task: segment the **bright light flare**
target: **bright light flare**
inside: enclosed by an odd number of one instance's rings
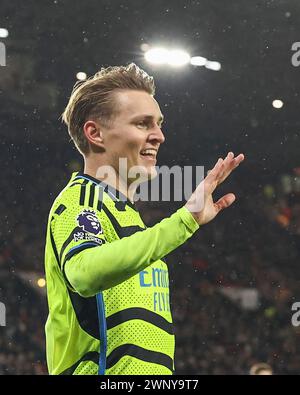
[[[0,28],[0,38],[4,38],[8,37],[9,33],[8,30],[4,28]]]
[[[167,64],[171,66],[178,67],[188,64],[190,61],[190,55],[184,51],[182,50],[169,50],[162,48],[153,48],[145,52],[145,59],[149,62],[155,64]]]
[[[37,285],[41,288],[45,287],[46,283],[46,280],[43,278],[39,278],[37,281]]]
[[[205,66],[207,62],[207,59],[203,57],[199,56],[195,56],[190,59],[190,63],[195,66]]]
[[[282,101],[278,99],[274,100],[273,100],[272,104],[274,108],[278,109],[282,108],[284,104],[283,101]]]
[[[149,62],[155,64],[166,64],[168,61],[169,51],[163,48],[154,48],[145,52],[145,59]]]
[[[216,61],[210,61],[205,58],[201,56],[195,56],[191,57],[188,53],[182,50],[178,49],[169,50],[161,47],[152,48],[147,50],[148,44],[142,44],[142,50],[145,50],[145,59],[150,63],[160,65],[166,64],[170,66],[176,67],[180,67],[189,64],[196,66],[204,66],[208,69],[218,71],[221,69],[221,64]]]
[[[79,72],[76,74],[76,78],[81,81],[83,81],[87,79],[87,74],[84,72]]]
[[[168,55],[168,59],[167,63],[172,66],[179,67],[188,64],[190,61],[190,55],[184,51],[180,50],[171,50]]]
[[[219,62],[215,61],[207,61],[205,65],[206,68],[214,71],[219,71],[221,68],[221,64]]]

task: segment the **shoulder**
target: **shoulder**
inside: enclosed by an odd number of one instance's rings
[[[75,206],[79,208],[83,207],[101,211],[101,204],[103,200],[104,189],[102,186],[98,185],[91,181],[84,179],[77,179],[75,178],[69,182],[66,186],[59,194],[55,200],[52,207],[52,211],[56,211],[57,207],[63,204],[67,208],[71,207],[74,208]]]
[[[54,201],[50,210],[50,215],[51,217],[57,214],[59,215],[69,207],[72,206],[79,205],[80,195],[81,189],[82,187],[81,182],[71,181],[65,186],[57,196]]]
[[[54,201],[50,211],[49,220],[53,228],[57,222],[58,223],[65,226],[69,222],[78,224],[78,220],[83,221],[87,220],[92,216],[98,217],[99,220],[102,215],[102,208],[104,192],[103,188],[92,182],[84,179],[75,180],[71,180],[59,194]]]

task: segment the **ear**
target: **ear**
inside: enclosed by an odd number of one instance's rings
[[[104,149],[103,133],[102,128],[99,123],[96,122],[91,120],[89,120],[84,124],[83,129],[83,131],[90,145],[92,150],[97,150],[101,149],[102,152]]]

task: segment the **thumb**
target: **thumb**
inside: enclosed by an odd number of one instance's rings
[[[227,194],[221,198],[215,203],[215,207],[216,207],[218,212],[219,212],[224,209],[228,207],[234,202],[236,198],[234,194],[232,193],[228,193],[230,194]]]

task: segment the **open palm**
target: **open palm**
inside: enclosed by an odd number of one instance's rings
[[[198,223],[201,225],[208,223],[222,210],[230,206],[235,200],[235,196],[232,192],[225,195],[216,202],[213,201],[212,195],[218,185],[220,185],[231,173],[244,159],[244,155],[240,154],[235,157],[233,153],[230,151],[225,159],[219,158],[219,159],[213,169],[209,171],[207,176],[199,185],[193,193],[191,197],[187,202],[185,206],[192,214]]]

